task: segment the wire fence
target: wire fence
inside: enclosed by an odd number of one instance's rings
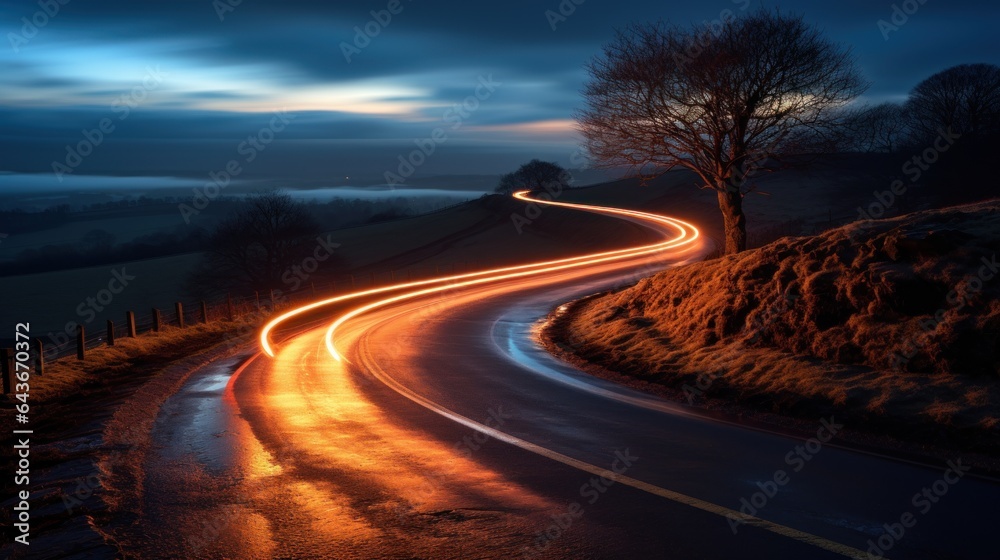
[[[476,261],[433,265],[422,264],[384,271],[371,270],[325,278],[323,282],[301,281],[297,290],[286,292],[279,290],[260,290],[251,295],[235,296],[228,294],[202,300],[186,300],[163,306],[127,311],[119,318],[102,317],[102,321],[94,320],[84,324],[78,322],[76,336],[67,335],[61,340],[35,338],[31,340],[31,355],[35,375],[43,375],[46,363],[63,359],[86,360],[90,350],[114,345],[122,339],[136,337],[170,328],[188,328],[195,325],[223,321],[238,321],[253,317],[261,319],[280,310],[324,298],[411,281],[423,280],[479,270]],[[11,392],[13,349],[0,349],[4,394]]]

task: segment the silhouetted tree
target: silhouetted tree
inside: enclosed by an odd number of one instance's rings
[[[517,171],[503,175],[494,192],[508,195],[520,190],[536,191],[545,189],[550,190],[560,190],[568,187],[572,178],[568,171],[555,163],[534,159],[520,167]]]
[[[663,23],[637,24],[622,31],[589,65],[590,80],[584,91],[586,107],[577,117],[591,156],[600,168],[626,167],[643,178],[653,177],[680,166],[696,173],[706,188],[715,189],[723,216],[726,253],[740,252],[746,248],[746,224],[742,198],[752,190],[751,175],[761,168],[773,169],[783,155],[831,150],[832,131],[843,119],[842,107],[866,89],[849,50],[825,39],[818,29],[799,18],[761,9],[713,28],[700,27],[682,28]]]
[[[846,126],[850,137],[847,144],[848,149],[865,152],[894,153],[900,149],[902,143],[906,141],[908,133],[908,120],[903,105],[891,102],[887,102],[872,106],[865,106],[851,115],[847,120]]]
[[[244,293],[256,290],[268,290],[282,287],[282,276],[295,265],[300,265],[316,248],[319,228],[305,206],[296,202],[281,190],[248,195],[241,206],[232,214],[219,223],[207,241],[204,256],[189,280],[189,289],[217,292],[227,290]]]
[[[927,193],[937,198],[937,204],[954,204],[996,197],[996,173],[994,160],[1000,147],[1000,67],[990,64],[966,64],[951,68],[934,75],[917,85],[912,91],[906,107],[913,132],[911,139],[915,151],[923,152],[932,145],[938,153],[934,161],[922,178]]]
[[[912,91],[906,106],[915,135],[914,141],[922,144],[938,136],[943,128],[966,137],[983,137],[1000,133],[1000,67],[990,64],[963,64],[946,70],[934,75],[917,85]]]

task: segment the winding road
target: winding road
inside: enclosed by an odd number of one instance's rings
[[[680,220],[634,211],[530,199],[520,192],[521,200],[611,215],[645,224],[663,237],[659,242],[602,253],[405,284],[323,300],[278,316],[261,332],[261,352],[218,364],[199,373],[163,407],[153,435],[158,450],[149,457],[142,493],[141,535],[126,548],[142,557],[267,558],[790,558],[995,558],[993,503],[1000,499],[1000,485],[964,472],[959,456],[949,465],[919,465],[838,447],[836,418],[816,418],[816,438],[802,438],[734,424],[585,374],[545,353],[535,342],[535,330],[556,304],[633,281],[659,268],[696,259],[703,251],[697,228]]]

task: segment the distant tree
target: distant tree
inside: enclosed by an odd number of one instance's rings
[[[494,192],[508,195],[521,190],[537,191],[545,189],[552,190],[568,188],[572,178],[569,172],[556,163],[542,161],[534,159],[520,167],[517,171],[503,175]]]
[[[745,16],[725,21],[721,26],[681,28],[663,23],[639,24],[626,28],[589,65],[590,80],[584,91],[586,107],[577,117],[590,154],[600,168],[627,168],[644,178],[654,177],[679,166],[695,172],[705,187],[716,191],[724,225],[726,254],[746,249],[746,222],[742,198],[754,188],[750,179],[757,170],[776,168],[783,155],[834,150],[830,139],[843,118],[843,107],[866,88],[849,50],[825,39],[817,28],[779,12],[760,9]]]
[[[864,107],[852,114],[847,120],[846,126],[850,137],[846,147],[850,149],[865,152],[893,153],[899,150],[902,143],[906,141],[908,130],[907,116],[903,104],[887,102],[877,105]]]
[[[965,137],[981,137],[1000,133],[1000,67],[990,64],[965,64],[950,68],[932,76],[919,84],[912,90],[906,108],[912,122],[916,142],[924,143],[940,134],[942,129],[948,129]]]
[[[502,175],[497,187],[496,187],[494,192],[505,195],[509,195],[521,188],[520,182],[515,172],[513,172]]]
[[[247,196],[235,212],[220,222],[207,240],[203,258],[189,280],[189,289],[214,292],[229,291],[244,293],[260,290],[281,289],[285,273],[312,255],[316,247],[319,228],[306,207],[296,202],[286,193],[279,191],[270,191]]]
[[[926,79],[914,88],[906,105],[912,129],[911,142],[915,150],[923,151],[932,146],[939,152],[939,157],[921,178],[926,192],[937,199],[937,204],[948,205],[996,197],[996,178],[995,159],[1000,147],[1000,67],[990,64],[966,64],[947,69]]]

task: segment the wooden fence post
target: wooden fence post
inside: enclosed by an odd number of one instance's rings
[[[207,324],[208,322],[208,315],[207,306],[205,301],[200,301],[201,311],[201,319],[202,323]]]
[[[114,323],[110,318],[107,322],[107,346],[112,347],[115,345],[115,334]]]
[[[44,350],[43,343],[41,338],[35,338],[33,341],[36,354],[35,357],[35,375],[42,375],[44,372]]]
[[[183,328],[185,327],[184,319],[184,315],[183,306],[181,302],[175,302],[175,310],[177,317],[177,321],[178,327]]]
[[[152,326],[154,332],[159,332],[161,325],[161,317],[159,309],[155,308],[152,308],[152,314],[153,328]]]
[[[257,311],[259,312],[261,309],[259,293],[259,291],[255,291],[255,295]]]
[[[85,340],[85,328],[83,324],[78,324],[76,336],[77,340],[77,356],[78,360],[84,360],[86,351]]]
[[[126,324],[127,336],[131,338],[135,338],[137,336],[136,331],[135,313],[131,311],[126,311]]]

